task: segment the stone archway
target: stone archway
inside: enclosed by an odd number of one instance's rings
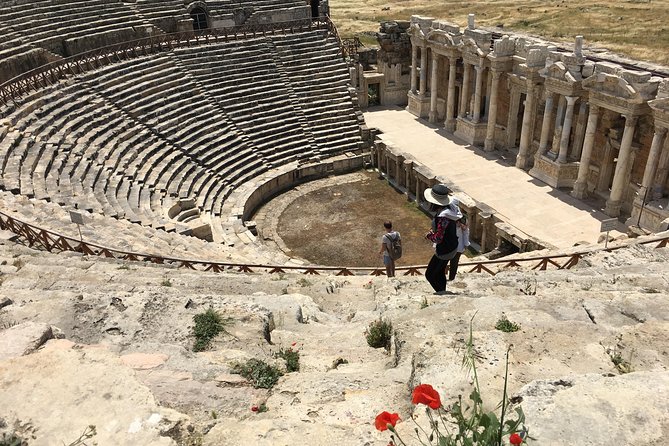
[[[209,12],[207,7],[205,3],[200,1],[189,4],[187,10],[189,15],[193,22],[193,29],[196,33],[201,32],[211,27],[210,25]]]

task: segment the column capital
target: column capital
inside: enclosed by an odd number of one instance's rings
[[[625,127],[632,127],[636,125],[639,116],[631,113],[626,113],[621,115],[625,118]]]
[[[495,81],[499,79],[502,73],[501,71],[490,69],[490,71],[492,74],[493,80]]]
[[[449,62],[451,66],[455,66],[457,63],[458,57],[456,56],[448,56]]]
[[[439,60],[438,59],[439,54],[437,52],[433,51],[431,51],[432,60],[435,61]]]
[[[660,136],[664,136],[667,132],[668,128],[667,127],[659,126],[655,126],[655,134],[657,134]]]
[[[580,98],[577,96],[565,96],[568,105],[571,105],[575,104],[576,100]]]
[[[479,65],[473,65],[474,69],[476,70],[477,74],[480,74],[484,67]]]
[[[600,106],[595,104],[590,103],[589,106],[589,113],[595,115],[599,114],[600,110]]]
[[[546,101],[550,99],[552,101],[555,93],[547,89],[544,89],[543,96]]]

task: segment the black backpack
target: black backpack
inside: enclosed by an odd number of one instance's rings
[[[388,250],[390,257],[394,260],[398,260],[402,255],[402,246],[400,234],[398,232],[394,232],[394,238],[390,233],[386,235],[390,241],[390,246]]]

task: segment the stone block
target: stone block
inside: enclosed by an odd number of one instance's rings
[[[0,361],[30,354],[36,350],[48,340],[53,338],[52,330],[50,326],[44,323],[26,322],[14,326],[0,332]]]

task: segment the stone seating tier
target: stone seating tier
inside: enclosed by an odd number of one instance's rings
[[[334,155],[359,148],[361,142],[353,105],[344,80],[347,72],[336,51],[331,51],[332,42],[321,32],[309,32],[287,39],[276,36],[181,49],[129,60],[75,76],[2,107],[2,115],[8,125],[7,131],[0,132],[1,181],[4,188],[26,196],[159,228],[171,227],[166,211],[176,199],[193,199],[203,219],[221,216],[226,200],[234,190],[269,170],[317,156]],[[309,46],[329,48],[325,57],[317,63],[326,74],[316,77],[300,73],[299,64],[307,60],[296,60],[290,47],[295,44],[305,51]],[[310,90],[319,90],[323,97],[310,95]]]
[[[136,6],[141,16],[149,20],[177,17],[178,18],[187,18],[189,17],[185,8],[182,0],[137,0]]]
[[[146,23],[121,1],[86,0],[86,1],[32,2],[29,9],[22,5],[9,5],[0,12],[0,20],[13,28],[15,32],[20,35],[9,42],[13,45],[29,42],[61,55],[69,55],[62,42],[103,33],[132,29]],[[143,31],[136,33],[136,37],[144,37]]]

